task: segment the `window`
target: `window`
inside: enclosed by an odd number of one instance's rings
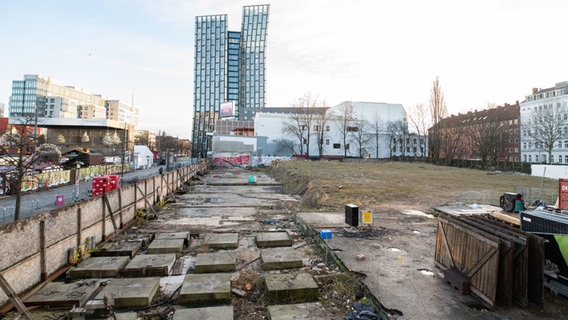
[[[342,146],[338,143],[334,143],[333,145],[333,149],[340,149],[341,147]]]
[[[346,150],[349,150],[350,148],[350,144],[346,144],[345,147]]]
[[[358,127],[347,127],[347,132],[358,132]]]
[[[325,141],[325,145],[329,145],[330,143],[329,139],[326,139]]]
[[[326,126],[325,131],[330,131],[330,126]]]
[[[318,125],[314,125],[313,130],[315,131],[319,131],[320,130],[320,126]]]

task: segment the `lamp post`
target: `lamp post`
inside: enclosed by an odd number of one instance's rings
[[[121,167],[121,178],[124,174],[125,160],[127,140],[127,124],[125,120],[124,125],[124,135],[122,147]]]

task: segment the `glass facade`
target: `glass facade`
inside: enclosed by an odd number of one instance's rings
[[[9,113],[10,117],[31,117],[35,116],[37,107],[38,117],[44,117],[46,112],[47,90],[47,83],[40,77],[33,75],[26,75],[23,80],[14,80],[12,86],[12,94],[9,103]]]
[[[227,31],[227,15],[196,16],[195,29],[194,92],[194,106],[192,136],[192,153],[194,157],[204,157],[211,148],[210,136],[214,131],[215,123],[219,118],[220,104],[229,101],[235,101],[235,112],[239,120],[252,120],[256,111],[265,108],[265,55],[269,5],[243,6],[243,16],[241,32]]]

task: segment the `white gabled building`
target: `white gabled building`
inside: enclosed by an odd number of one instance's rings
[[[322,153],[324,157],[354,157],[387,158],[395,156],[426,156],[426,149],[420,154],[420,137],[408,133],[408,129],[406,125],[406,112],[403,106],[399,104],[345,101],[336,106],[326,109],[324,113],[328,120],[324,123]],[[263,136],[268,137],[267,145],[263,153],[267,155],[291,155],[300,153],[300,142],[298,137],[285,132],[285,127],[295,121],[294,108],[271,109],[267,108],[256,114],[254,131],[256,136]],[[318,121],[312,121],[311,136],[307,137],[307,129],[302,148],[305,154],[311,157],[319,157],[319,153],[316,132],[319,127]],[[388,130],[388,123],[398,123],[404,126],[404,138],[401,134],[394,142],[393,132]],[[349,110],[354,120],[345,125],[341,120],[345,110]],[[306,154],[309,139],[309,153]],[[422,136],[423,141],[427,140]],[[346,139],[344,144],[344,134]]]

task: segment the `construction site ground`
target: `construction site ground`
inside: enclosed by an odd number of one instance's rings
[[[526,307],[513,306],[488,309],[470,295],[462,295],[445,283],[441,271],[434,265],[434,245],[437,219],[429,213],[432,206],[450,202],[461,189],[478,190],[465,179],[459,187],[447,185],[441,190],[429,189],[422,199],[408,190],[406,199],[398,195],[401,191],[379,190],[373,183],[396,185],[402,182],[385,174],[380,178],[373,177],[370,167],[364,167],[362,172],[348,164],[318,163],[319,168],[330,165],[328,177],[310,167],[312,162],[277,165],[271,170],[246,170],[239,168],[217,168],[194,181],[183,193],[175,195],[170,204],[159,208],[155,217],[146,221],[143,217],[110,242],[117,245],[137,238],[142,244],[137,255],[144,255],[155,238],[165,234],[175,238],[187,232],[187,241],[175,250],[175,260],[167,275],[159,277],[159,289],[148,304],[142,307],[115,308],[117,319],[194,319],[185,312],[190,308],[232,306],[233,319],[346,319],[357,303],[378,303],[383,311],[373,310],[378,316],[393,319],[561,319],[568,318],[568,299],[545,292],[545,307],[530,305]],[[230,279],[230,297],[222,302],[213,298],[197,304],[184,302],[184,282],[187,275],[195,274],[202,253],[234,252],[234,270],[220,272]],[[372,211],[373,223],[357,228],[346,225],[343,205],[354,202],[363,210]],[[273,250],[277,252],[291,251],[301,257],[301,265],[275,270],[268,268],[267,260]],[[267,284],[268,279],[281,278],[287,275],[293,276],[281,281],[290,287],[305,285],[299,292],[284,295],[274,294]],[[69,315],[69,309],[31,307],[34,318],[57,319]],[[210,238],[212,234],[237,234],[235,248],[215,248]],[[288,236],[274,248],[259,248],[260,235],[282,233]],[[406,184],[421,184],[426,191],[428,184],[436,181],[421,180],[415,175]],[[308,277],[317,283],[316,297],[309,294]],[[170,254],[171,247],[163,246],[157,249],[163,255]],[[225,319],[220,316],[202,316],[195,319]],[[142,279],[149,277],[132,278],[132,282],[143,285]],[[320,230],[330,230],[325,240],[320,235]],[[383,168],[392,175],[397,167]],[[437,176],[442,179],[443,170],[436,169]],[[430,166],[424,166],[417,171],[431,170]],[[143,267],[132,271],[150,272]],[[106,279],[101,279],[107,286],[113,281]],[[5,316],[9,319],[17,317],[13,313]],[[298,284],[292,279],[303,279]],[[66,283],[70,279],[57,279]],[[104,299],[99,295],[94,300]],[[355,187],[363,191],[354,192]]]

